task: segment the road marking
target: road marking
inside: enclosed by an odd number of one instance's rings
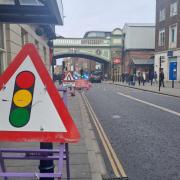
[[[138,99],[133,97],[120,92],[117,92],[117,94],[128,98],[136,101],[150,106],[154,107],[163,111],[168,112],[172,114],[180,117],[180,113],[169,109],[155,104],[145,101]]]
[[[115,177],[127,177],[127,176],[123,168],[123,167],[120,162],[112,146],[109,141],[107,136],[104,131],[97,117],[88,100],[86,96],[82,92],[82,96],[85,102],[89,112],[91,116],[96,128],[103,145],[110,162],[111,165],[115,175],[117,176]]]
[[[120,116],[118,115],[113,115],[112,118],[115,119],[120,119]]]

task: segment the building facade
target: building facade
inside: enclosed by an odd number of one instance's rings
[[[155,25],[153,24],[147,24],[139,23],[141,24],[134,23],[132,24],[125,24],[123,30],[125,38],[124,39],[123,63],[123,73],[128,74],[138,74],[138,72],[149,74],[152,71],[154,71],[154,59],[155,39]]]
[[[44,61],[46,67],[50,72],[50,50],[48,44],[48,38],[44,33],[40,36],[36,34],[36,30],[37,26],[33,26],[18,24],[0,24],[0,73],[1,73],[5,70],[24,45],[27,43],[33,43],[36,47],[41,57]]]
[[[179,22],[180,16],[180,1],[178,0],[156,0],[156,30],[155,51],[155,71],[159,72],[160,68],[160,56],[161,58],[161,68],[164,72],[165,76],[165,80],[172,80],[173,77],[176,80],[180,81],[180,20]]]
[[[21,49],[26,43],[31,43],[35,45],[46,67],[49,72],[51,71],[51,55],[52,51],[50,49],[49,44],[49,40],[55,36],[55,24],[63,25],[63,6],[61,0],[46,1],[28,0],[19,0],[21,1],[13,0],[9,1],[5,0],[0,0],[0,7],[1,8],[0,15],[0,73],[1,75],[3,72],[8,66]]]
[[[72,58],[64,58],[65,65],[65,69],[68,71],[73,71],[80,72],[81,68],[82,69],[87,72],[91,72],[96,70],[96,62],[94,61],[82,58],[74,57],[70,57]]]

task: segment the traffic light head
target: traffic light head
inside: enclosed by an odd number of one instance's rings
[[[33,96],[35,81],[35,77],[33,73],[29,71],[22,71],[16,76],[12,101],[9,117],[9,121],[11,125],[17,128],[19,128],[25,126],[29,121],[31,112],[31,108],[32,104]]]

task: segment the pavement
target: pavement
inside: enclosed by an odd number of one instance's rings
[[[102,176],[106,175],[107,172],[103,158],[97,141],[95,135],[90,119],[80,93],[76,92],[76,96],[68,96],[68,108],[72,117],[80,132],[81,136],[81,141],[76,144],[69,144],[70,154],[70,167],[71,179],[80,180],[102,180]],[[28,162],[23,160],[19,161],[15,160],[6,160],[5,163],[8,171],[25,172],[38,172],[39,161],[34,161],[28,160]],[[39,147],[39,143],[28,143],[0,142],[0,148],[30,148]],[[32,178],[20,178],[14,177],[8,179],[13,180],[22,180],[27,179],[32,180]],[[62,179],[66,179],[66,168],[64,163],[63,172],[64,170]],[[4,180],[1,176],[0,179]],[[54,144],[54,147],[58,145]]]
[[[145,83],[144,87],[142,84],[139,86],[137,81],[136,84],[134,86],[130,85],[127,84],[129,83],[123,82],[125,83],[121,82],[114,82],[115,86],[116,85],[132,88],[138,89],[142,90],[156,93],[163,94],[176,97],[180,97],[180,82],[175,82],[174,88],[172,88],[172,82],[165,82],[165,87],[161,87],[160,92],[159,89],[159,84],[154,82],[152,85],[149,83]],[[112,81],[107,81],[104,83],[112,83]]]

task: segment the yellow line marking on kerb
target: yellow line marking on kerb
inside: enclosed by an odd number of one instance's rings
[[[169,109],[155,104],[145,101],[138,99],[128,95],[124,94],[120,92],[117,92],[117,94],[128,98],[136,101],[150,106],[153,107],[154,107],[163,111],[168,112],[174,115],[179,116],[180,116],[180,113]]]
[[[106,153],[108,157],[113,170],[116,177],[127,177],[127,176],[123,168],[123,167],[120,162],[112,146],[109,141],[107,136],[104,131],[96,115],[89,102],[88,101],[87,97],[83,94],[82,95],[91,115],[94,123],[99,135],[106,152]]]

